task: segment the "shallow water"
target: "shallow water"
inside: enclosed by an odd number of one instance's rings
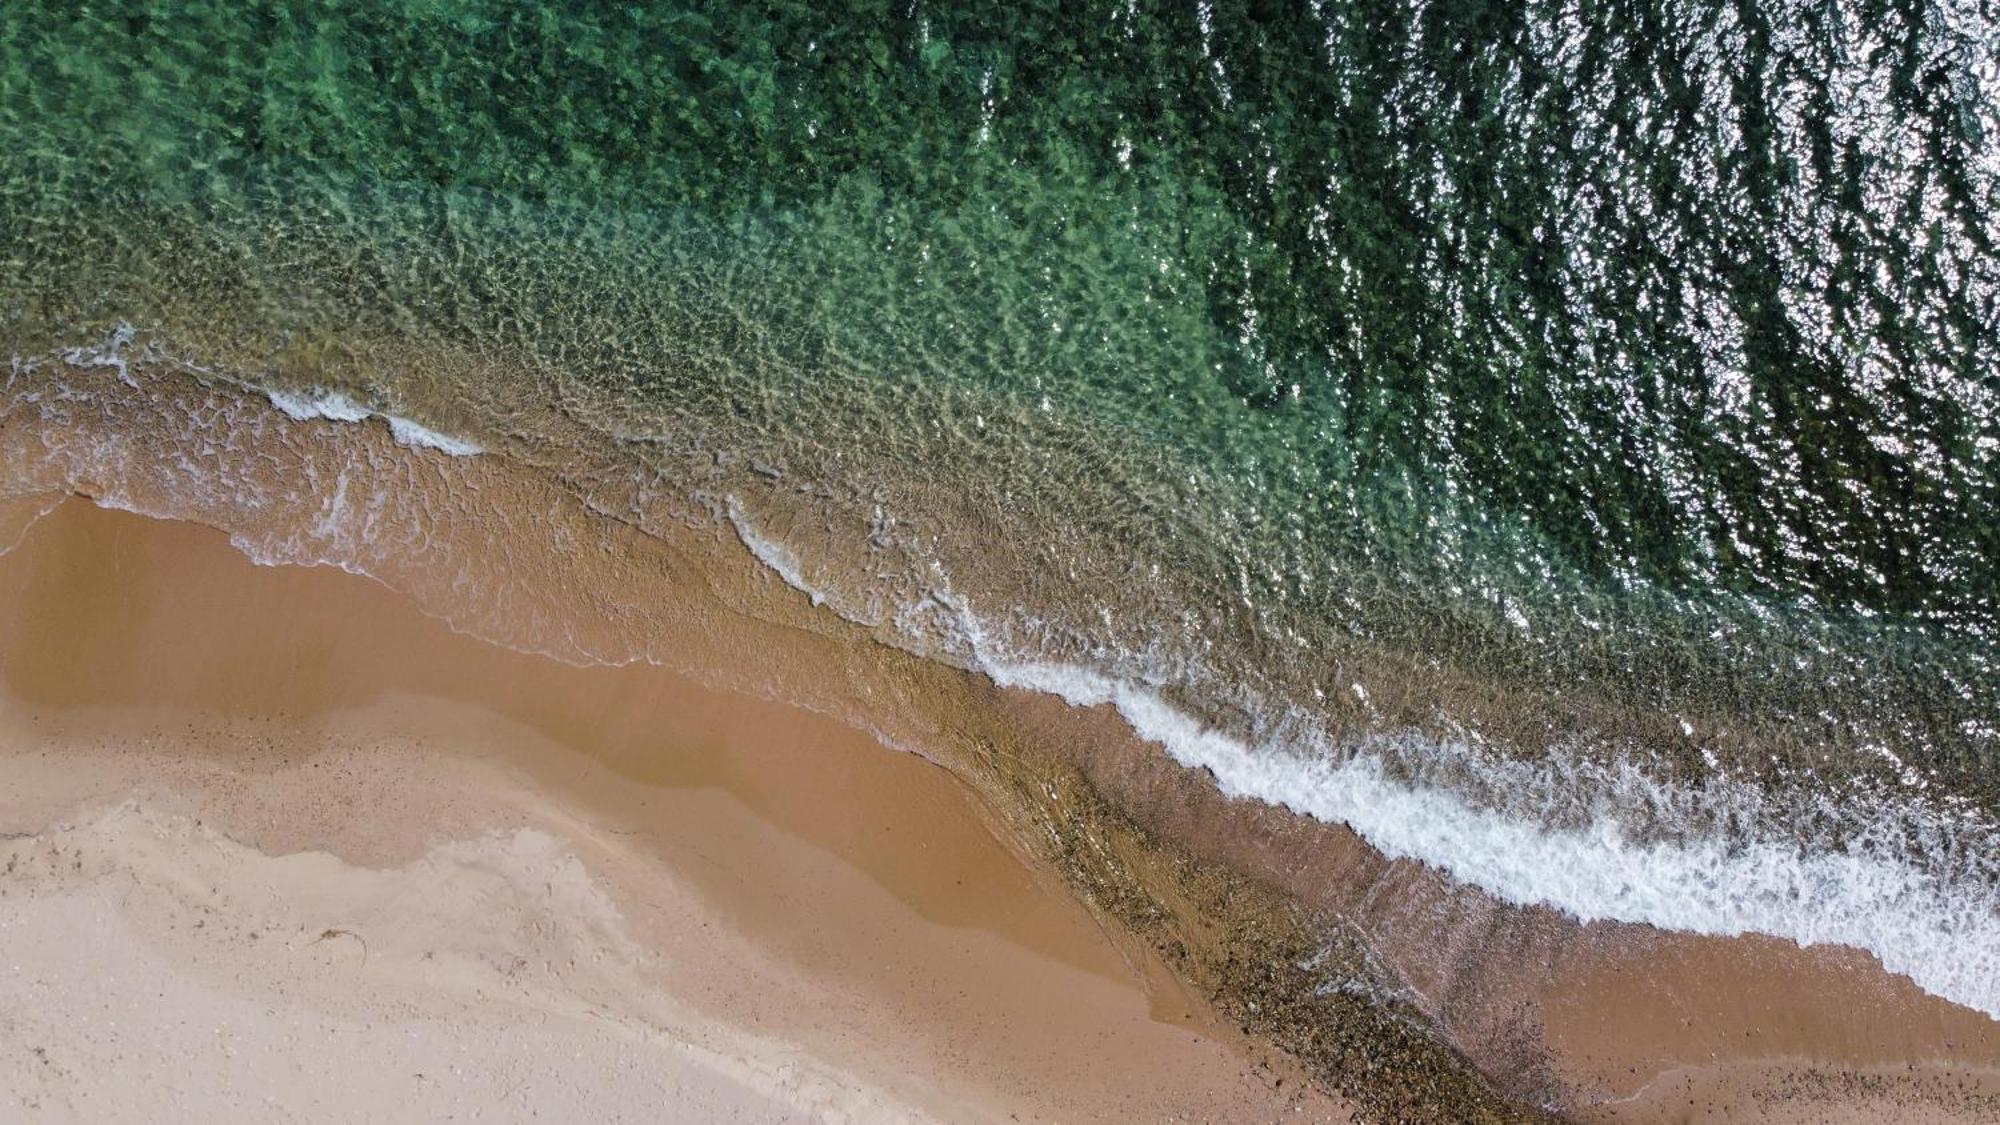
[[[689,522],[728,528],[791,582],[894,643],[1121,712],[1232,792],[1290,804],[1510,898],[1593,916],[1860,945],[1937,993],[2000,1015],[2000,673],[2000,252],[2000,18],[1980,4],[1430,5],[1078,7],[977,14],[910,6],[838,22],[812,12],[457,4],[217,11],[199,4],[15,8],[0,16],[0,322],[10,424],[62,427],[63,366],[239,385],[322,425],[391,422],[406,443],[541,465],[602,513],[648,529]],[[328,544],[366,511],[325,480]],[[173,417],[197,449],[226,425]],[[451,519],[533,518],[466,506]]]

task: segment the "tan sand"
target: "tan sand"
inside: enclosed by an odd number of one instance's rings
[[[1863,952],[1838,946],[1806,947],[1768,936],[1710,937],[1620,923],[1583,924],[1550,909],[1509,906],[1472,891],[1421,864],[1387,860],[1347,828],[1220,796],[1207,775],[1135,746],[1135,735],[1108,707],[1081,713],[1047,697],[1001,692],[1019,729],[1075,747],[1095,785],[1129,807],[1152,831],[1190,846],[1200,858],[1264,879],[1370,935],[1373,950],[1445,1025],[1457,1045],[1523,1101],[1587,1121],[2000,1122],[2000,1021],[1928,994]]]
[[[1867,954],[1839,947],[1802,948],[1764,935],[1726,940],[1664,934],[1638,948],[1609,948],[1592,964],[1579,965],[1548,992],[1542,1008],[1544,1035],[1555,1067],[1578,1100],[1577,1117],[1591,1121],[1745,1120],[1846,1123],[2000,1121],[2000,1025],[1979,1013],[1929,997],[1904,977],[1887,973]]]
[[[37,831],[75,807],[79,824],[148,785],[147,815],[199,817],[268,855],[316,849],[369,869],[405,868],[444,845],[530,827],[569,847],[621,908],[632,944],[657,956],[655,992],[725,1028],[749,1029],[846,1086],[949,1116],[1264,1118],[1299,1084],[1283,1065],[1246,1080],[1239,1041],[1162,978],[1157,960],[1105,935],[976,827],[987,810],[943,775],[836,724],[714,693],[652,669],[580,671],[457,638],[409,611],[413,603],[484,635],[576,653],[639,653],[712,683],[752,685],[848,718],[948,762],[1014,820],[998,837],[1058,862],[1103,856],[1115,891],[1154,857],[1094,828],[1057,838],[1069,800],[1086,790],[1173,848],[1141,902],[1186,911],[1153,938],[1196,946],[1195,977],[1247,949],[1253,910],[1220,927],[1172,872],[1231,872],[1278,893],[1327,933],[1357,935],[1414,1006],[1513,1097],[1593,1120],[1999,1120],[1989,1081],[2000,1060],[2000,1024],[1922,993],[1856,951],[1666,933],[1500,903],[1418,864],[1388,860],[1346,829],[1221,796],[1206,773],[1182,769],[1104,708],[1080,710],[878,644],[757,565],[725,526],[638,533],[501,457],[445,458],[398,447],[379,425],[292,424],[257,400],[175,380],[47,398],[40,422],[0,427],[0,478],[22,490],[70,490],[216,524],[264,555],[362,566],[409,597],[327,572],[246,568],[215,533],[72,509],[47,518],[19,560],[0,560],[0,671],[16,694],[0,742],[49,754],[7,773],[0,827]],[[0,507],[0,544],[46,505],[27,494]],[[1342,1054],[1348,1088],[1396,1087]],[[1189,1019],[1188,1044],[1157,1034],[1161,1019]],[[1313,1009],[1336,1047],[1347,1026]]]
[[[136,801],[0,847],[8,875],[0,1004],[9,1014],[0,1062],[4,1115],[92,1120],[439,1119],[457,1115],[646,1120],[668,1105],[684,1118],[719,1121],[779,1121],[800,1106],[826,1118],[893,1120],[908,1116],[904,1106],[828,1071],[784,1066],[778,1046],[729,1036],[660,1001],[641,971],[649,956],[624,937],[616,909],[563,842],[530,828],[437,847],[413,864],[381,871],[352,865],[322,851],[272,857],[191,819]]]
[[[0,1088],[55,1119],[190,1119],[237,1112],[321,1120],[371,1113],[767,1120],[790,1114],[875,1120],[906,1112],[959,1120],[1322,1120],[1346,1115],[1181,996],[1152,957],[1107,935],[1065,893],[1044,884],[987,830],[983,812],[946,773],[815,714],[708,690],[656,668],[578,669],[462,638],[378,584],[328,569],[252,567],[216,532],[68,504],[42,520],[1,564],[0,831],[7,832],[6,927],[0,930]]]

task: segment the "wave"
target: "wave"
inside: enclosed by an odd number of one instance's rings
[[[1927,992],[2000,1019],[2000,855],[1943,811],[1881,794],[1864,810],[1828,796],[1788,817],[1756,786],[1715,777],[1698,786],[1663,783],[1631,763],[1598,764],[1552,751],[1535,763],[1497,759],[1406,731],[1343,747],[1320,735],[1310,715],[1294,714],[1267,726],[1287,733],[1257,742],[1219,730],[1168,702],[1159,688],[1081,665],[1012,656],[948,583],[929,598],[954,612],[971,665],[998,686],[1054,696],[1075,707],[1113,707],[1131,729],[1185,767],[1205,771],[1225,796],[1279,807],[1323,823],[1344,825],[1390,859],[1420,862],[1515,906],[1554,908],[1585,924],[1607,920],[1712,936],[1771,935],[1805,945],[1836,945],[1865,950]],[[1575,825],[1558,827],[1533,811],[1477,805],[1446,785],[1399,778],[1391,767],[1390,743],[1398,763],[1425,758],[1480,776],[1481,788],[1559,803],[1589,794],[1595,806]],[[782,580],[821,606],[833,600],[806,581],[794,551],[754,529],[733,497],[729,516],[747,549]],[[1804,832],[1805,820],[1839,829]],[[1903,858],[1911,854],[1934,857],[1929,865]]]
[[[803,577],[798,559],[788,547],[759,533],[753,526],[745,514],[741,504],[735,497],[728,497],[725,506],[726,513],[741,542],[759,562],[775,573],[788,585],[806,594],[814,606],[824,605],[826,600],[823,594]]]
[[[1625,818],[1603,811],[1578,828],[1552,828],[1534,819],[1475,805],[1447,789],[1392,778],[1384,756],[1363,750],[1339,755],[1330,746],[1249,743],[1204,725],[1151,691],[1083,667],[984,658],[979,668],[998,685],[1052,694],[1077,707],[1112,705],[1138,735],[1161,746],[1180,765],[1207,771],[1225,796],[1268,803],[1325,823],[1345,824],[1385,856],[1430,864],[1462,882],[1517,905],[1553,907],[1583,922],[1618,921],[1708,935],[1769,934],[1805,945],[1830,944],[1864,949],[1932,994],[2000,1018],[2000,897],[1993,889],[2000,859],[1987,850],[1960,857],[1960,870],[1947,877],[1885,854],[1909,835],[1942,843],[1956,834],[1930,812],[1910,805],[1878,813],[1876,828],[1828,851],[1765,831],[1746,840],[1713,837],[1665,841],[1640,839]],[[1765,799],[1750,786],[1716,781],[1698,790],[1673,791],[1639,771],[1553,761],[1517,771],[1535,777],[1509,779],[1510,790],[1568,782],[1585,770],[1603,773],[1632,808],[1676,808],[1699,801],[1751,810]],[[1505,771],[1507,763],[1486,762],[1477,768]],[[1725,818],[1755,824],[1756,816]]]
[[[398,443],[411,447],[432,449],[454,456],[472,456],[486,451],[479,444],[463,438],[440,433],[403,416],[370,408],[339,392],[322,390],[299,392],[264,390],[265,395],[275,407],[296,422],[321,419],[354,424],[378,417],[386,422],[392,435]]]

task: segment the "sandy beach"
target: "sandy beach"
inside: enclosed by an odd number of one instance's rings
[[[6,699],[0,718],[7,924],[0,932],[0,1069],[10,1118],[191,1121],[223,1113],[322,1121],[360,1116],[734,1120],[1343,1120],[1347,1113],[1286,1062],[1214,1020],[1140,944],[1115,936],[994,838],[976,801],[943,771],[825,718],[776,703],[712,691],[656,668],[580,669],[461,637],[374,581],[325,568],[254,567],[212,529],[103,511],[75,500],[43,519],[0,564]]]
[[[425,1120],[1654,1123],[2000,1124],[2000,2],[1293,3],[812,4],[101,1],[0,4],[0,1121]]]
[[[1346,826],[1223,795],[1208,772],[1180,765],[1108,707],[1079,707],[902,650],[816,604],[723,527],[640,530],[582,511],[561,487],[500,457],[453,458],[399,444],[384,426],[291,421],[230,391],[161,381],[137,395],[78,396],[57,425],[0,431],[19,492],[0,513],[0,621],[2,831],[17,863],[1,888],[20,908],[3,939],[17,1019],[5,1029],[19,1099],[59,1118],[148,1118],[171,1074],[186,1117],[259,1098],[311,1120],[366,1094],[387,1110],[555,1115],[589,1087],[592,1116],[999,1120],[1672,1120],[1989,1121],[2000,1117],[2000,1024],[1929,994],[1856,949],[1680,933],[1504,903],[1411,860],[1389,860]],[[220,435],[184,473],[185,438],[144,425],[159,415],[198,418]],[[92,934],[89,958],[72,957],[68,932]]]

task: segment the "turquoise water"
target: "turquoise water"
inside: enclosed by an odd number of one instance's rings
[[[294,390],[334,390],[562,473],[604,510],[632,520],[733,520],[838,609],[948,659],[1077,667],[1157,691],[1207,724],[1258,745],[1310,725],[1314,753],[1339,761],[1363,745],[1386,769],[1537,823],[1567,825],[1612,810],[1670,838],[1794,836],[1836,850],[1865,837],[1910,863],[1938,850],[1930,826],[1874,836],[1882,807],[1976,817],[2000,804],[2000,20],[1979,3],[1010,5],[990,8],[478,5],[14,4],[0,19],[0,330],[17,361],[118,341],[126,362]],[[1777,797],[1759,805],[1637,798],[1602,771],[1630,767],[1668,787],[1731,777]],[[1946,894],[1993,883],[1990,818],[1952,838]]]

